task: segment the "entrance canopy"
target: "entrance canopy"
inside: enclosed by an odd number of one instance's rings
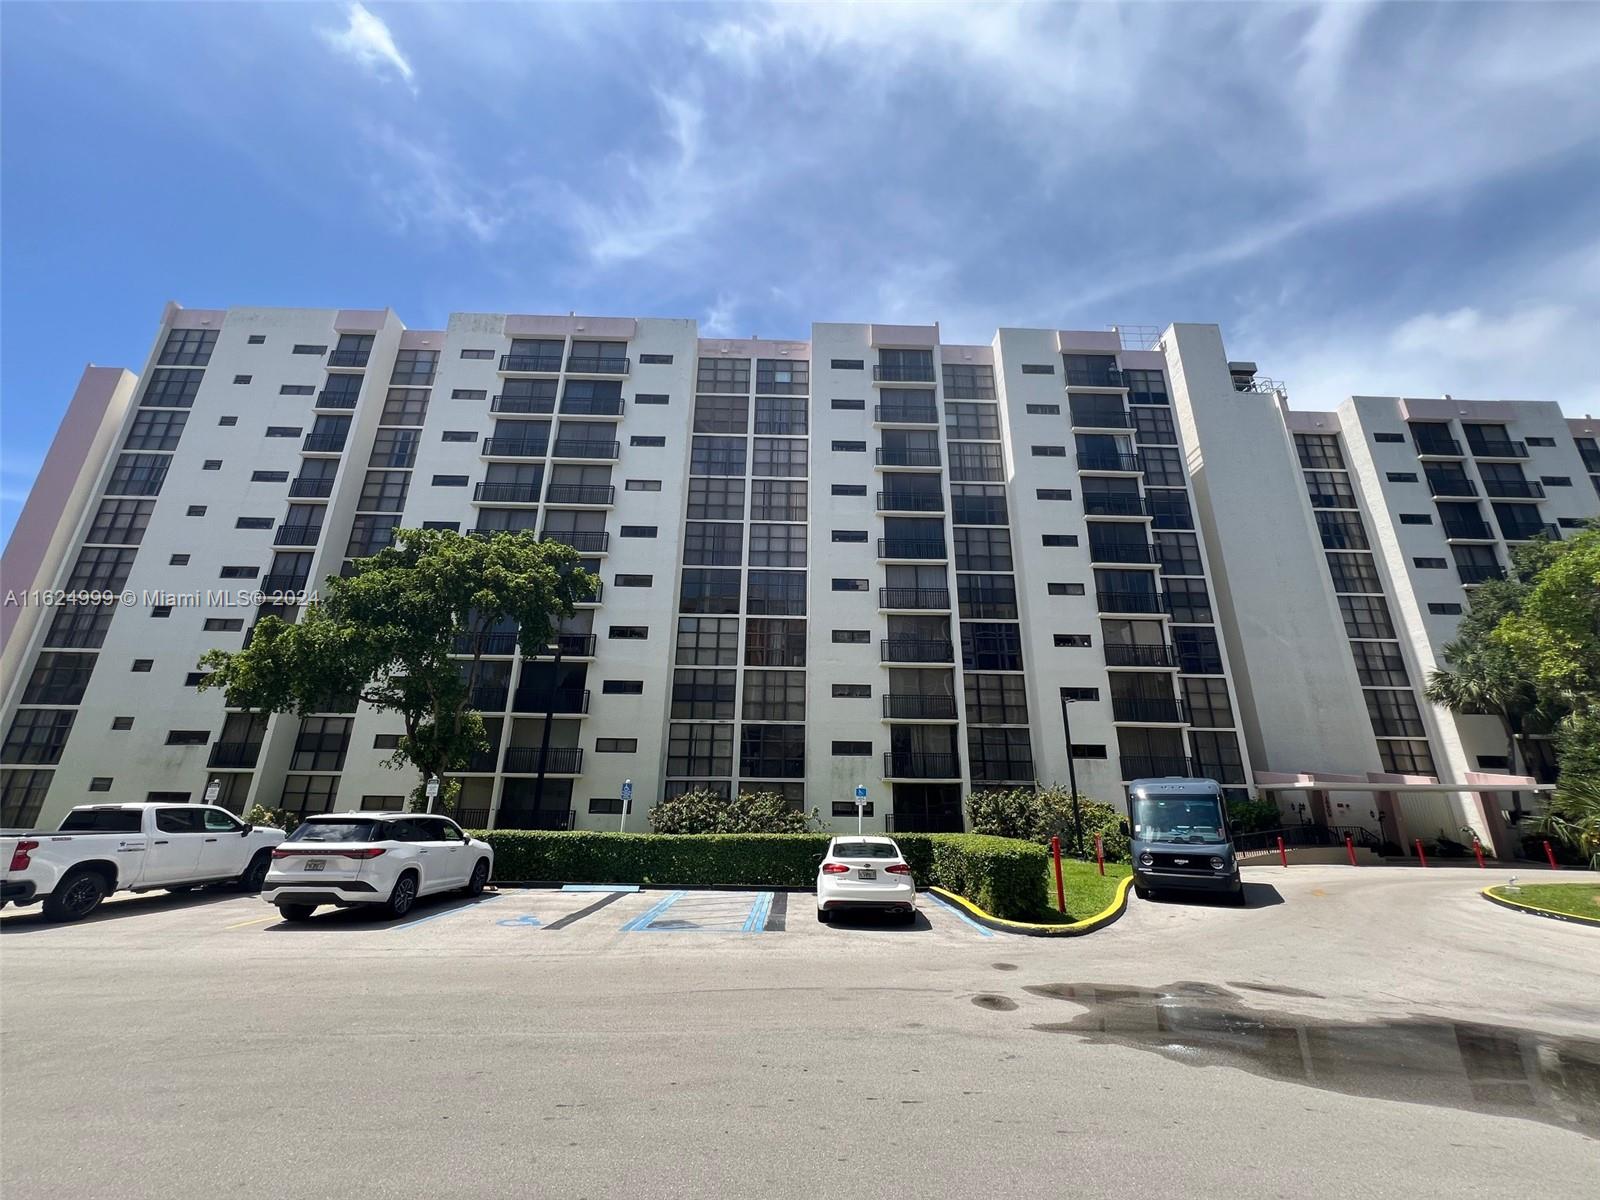
[[[1293,773],[1256,771],[1255,788],[1262,793],[1311,790],[1341,792],[1464,794],[1477,794],[1508,791],[1549,793],[1555,790],[1553,784],[1542,784],[1528,776],[1468,771],[1465,783],[1443,783],[1430,776],[1408,775],[1374,772],[1358,775],[1321,772],[1299,772]]]

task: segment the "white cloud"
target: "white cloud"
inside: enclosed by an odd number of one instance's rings
[[[387,25],[359,2],[348,7],[349,26],[343,31],[321,30],[322,38],[338,53],[349,58],[373,74],[380,76],[391,70],[415,91],[414,70],[410,62],[397,46]]]
[[[493,242],[517,212],[516,193],[523,191],[525,185],[513,184],[498,188],[480,184],[444,151],[430,147],[387,125],[368,126],[366,136],[382,166],[374,170],[373,187],[392,223],[402,232],[463,233],[472,241],[483,244]]]
[[[737,313],[737,301],[732,297],[724,293],[719,293],[699,324],[700,334],[706,337],[736,337],[735,320]]]

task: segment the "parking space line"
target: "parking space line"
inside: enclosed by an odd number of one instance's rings
[[[278,914],[272,914],[226,926],[225,930],[234,930],[281,919]]]
[[[595,902],[558,919],[543,927],[547,931],[560,930],[607,906],[624,898],[628,893],[618,891],[608,894]]]
[[[412,928],[436,920],[451,916],[464,911],[501,899],[500,895],[490,895],[480,897],[474,900],[456,907],[433,913],[417,919],[388,927],[386,931],[392,932]]]
[[[758,894],[742,926],[742,932],[760,932],[764,931],[768,915],[770,911],[773,898],[773,892],[763,892]]]
[[[930,892],[926,892],[922,895],[952,914],[986,938],[994,937],[994,932],[975,921],[969,917],[959,909]]]
[[[627,921],[621,927],[622,932],[636,932],[644,929],[654,920],[663,914],[675,903],[686,896],[686,891],[679,890],[671,893],[646,912]]]

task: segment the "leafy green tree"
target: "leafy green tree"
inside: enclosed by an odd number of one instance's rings
[[[792,809],[782,795],[771,792],[741,792],[730,800],[715,792],[702,789],[661,800],[650,811],[651,830],[656,833],[695,834],[730,833],[810,833],[820,822],[817,813],[808,814]]]
[[[1591,528],[1542,552],[1542,559],[1531,577],[1520,605],[1500,619],[1488,639],[1492,646],[1511,656],[1540,692],[1575,712],[1600,706],[1600,529]]]
[[[595,577],[580,569],[577,551],[555,542],[540,542],[530,530],[468,537],[451,530],[397,530],[393,545],[357,562],[350,577],[330,577],[295,624],[268,615],[258,622],[246,647],[236,652],[212,650],[199,660],[211,672],[200,687],[224,689],[228,705],[254,711],[305,713],[348,710],[354,698],[401,716],[405,730],[389,766],[411,765],[419,772],[418,794],[429,777],[443,778],[465,766],[472,753],[488,748],[484,724],[471,699],[483,673],[484,633],[514,624],[523,654],[541,653],[550,644],[558,619],[572,616],[576,603],[594,594]]]
[[[1076,827],[1072,794],[1067,788],[1054,786],[1037,788],[994,789],[971,793],[966,802],[971,832],[1048,844],[1052,837],[1061,837],[1064,854],[1075,850]],[[1099,833],[1106,858],[1114,860],[1127,859],[1131,843],[1120,829],[1126,815],[1116,807],[1079,795],[1077,811],[1083,822],[1085,855],[1092,854],[1094,836]]]

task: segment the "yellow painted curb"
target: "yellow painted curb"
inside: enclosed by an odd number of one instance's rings
[[[1600,918],[1593,918],[1552,910],[1493,894],[1493,887],[1502,885],[1494,885],[1479,892],[1483,897],[1492,903],[1511,910],[1585,926],[1600,928]]]
[[[1126,909],[1128,894],[1132,887],[1133,879],[1131,874],[1119,881],[1115,898],[1104,910],[1090,917],[1071,924],[1046,924],[1016,921],[998,917],[982,909],[965,897],[939,887],[929,889],[959,907],[968,915],[980,923],[995,930],[1027,936],[1052,937],[1073,937],[1093,932],[1117,920]]]

